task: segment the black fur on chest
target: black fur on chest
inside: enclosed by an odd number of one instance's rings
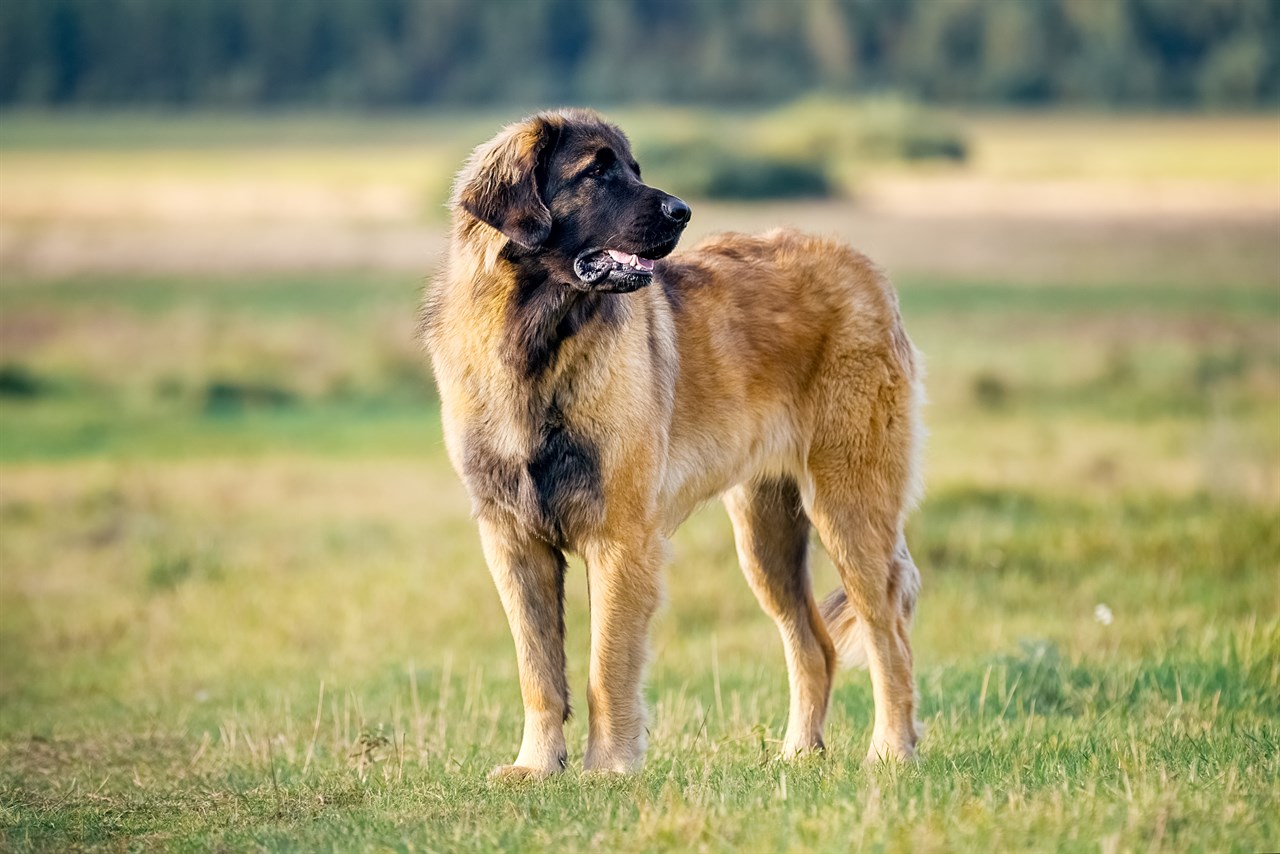
[[[624,309],[622,302],[623,295],[582,291],[551,277],[535,258],[528,257],[510,245],[503,251],[502,260],[509,265],[514,275],[515,285],[509,300],[504,321],[502,359],[525,380],[537,380],[556,366],[563,346],[569,339],[589,331],[594,327],[604,330],[616,327],[621,321]]]
[[[500,456],[483,434],[476,432],[466,438],[463,453],[463,476],[471,496],[477,516],[505,516],[541,539],[560,548],[566,547],[579,534],[598,524],[603,516],[603,492],[597,447],[568,424],[558,407],[553,403],[542,420],[536,444],[524,460]]]

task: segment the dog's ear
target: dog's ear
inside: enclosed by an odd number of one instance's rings
[[[476,149],[459,177],[455,194],[455,204],[526,249],[538,248],[547,238],[552,226],[550,211],[540,195],[538,184],[539,172],[543,172],[559,137],[559,128],[544,117],[534,117],[506,128],[492,140]]]

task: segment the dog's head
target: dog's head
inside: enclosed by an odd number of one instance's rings
[[[505,128],[495,138],[477,148],[457,180],[453,201],[454,215],[469,214],[509,238],[513,250],[541,264],[548,274],[584,291],[631,292],[652,282],[654,262],[673,251],[690,217],[690,208],[682,200],[643,183],[627,137],[617,128],[590,111],[566,110],[538,114]]]

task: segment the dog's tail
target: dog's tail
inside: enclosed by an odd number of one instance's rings
[[[846,668],[865,667],[867,663],[864,639],[864,628],[850,604],[843,588],[837,588],[822,601],[819,608],[824,623],[835,648],[839,665]]]
[[[837,653],[839,664],[844,668],[865,667],[867,663],[865,644],[865,627],[849,601],[843,588],[838,588],[826,597],[819,606],[820,614]],[[921,582],[919,571],[913,561],[904,541],[899,540],[890,571],[894,574],[898,609],[903,620],[909,627],[913,617]]]

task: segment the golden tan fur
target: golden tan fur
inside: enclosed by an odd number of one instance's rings
[[[450,257],[428,294],[423,329],[440,390],[447,449],[472,494],[485,552],[515,636],[526,722],[520,754],[499,775],[543,775],[559,771],[567,757],[562,725],[569,712],[563,641],[563,550],[577,551],[586,561],[592,612],[587,769],[629,771],[638,767],[645,748],[645,714],[641,689],[649,620],[660,601],[667,537],[700,502],[722,495],[733,521],[740,560],[749,584],[781,632],[792,691],[784,755],[819,748],[837,657],[866,661],[873,681],[876,715],[869,758],[910,758],[916,742],[909,628],[920,579],[901,534],[916,493],[921,382],[918,358],[902,327],[896,296],[883,274],[862,255],[831,241],[783,230],[759,236],[724,234],[657,263],[654,284],[631,293],[592,294],[565,310],[588,318],[556,347],[544,370],[532,376],[518,368],[510,350],[526,286],[519,277],[539,257],[506,250],[513,238],[468,212],[470,188],[532,167],[539,129],[563,145],[586,134],[623,146],[626,138],[592,113],[545,113],[512,126],[479,150],[458,179]],[[842,588],[817,607],[805,562],[810,523],[816,528],[840,573]],[[547,465],[581,486],[562,490],[536,478]],[[527,522],[537,504],[546,527]]]

